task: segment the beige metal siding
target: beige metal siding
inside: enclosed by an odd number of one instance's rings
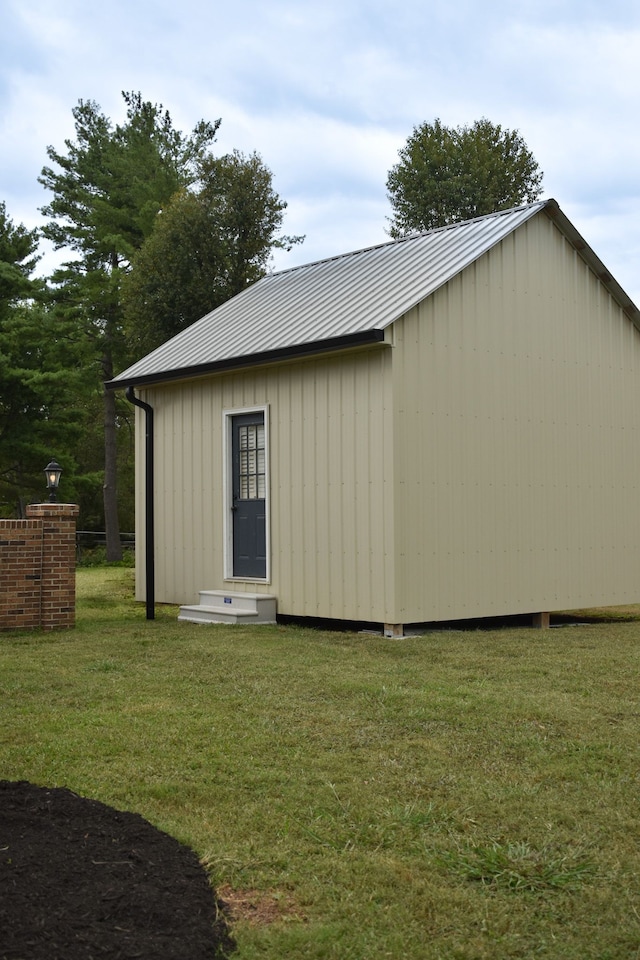
[[[139,390],[156,412],[156,598],[161,602],[195,602],[199,589],[224,587],[223,421],[223,411],[267,405],[270,428],[271,582],[235,582],[229,587],[275,593],[280,614],[405,623],[631,602],[639,600],[640,333],[563,233],[541,210],[394,324],[387,339],[394,344]],[[139,467],[137,511],[140,543],[144,527],[143,472]],[[144,418],[138,410],[138,467],[143,464]],[[143,551],[138,550],[138,597],[144,597]]]
[[[155,484],[155,541],[156,599],[160,602],[193,602],[197,600],[197,591],[213,572],[212,540],[221,534],[221,509],[220,490],[212,482],[213,477],[221,476],[221,427],[203,383],[194,382],[182,389],[175,386],[140,391],[140,396],[154,408]],[[137,410],[137,467],[136,538],[142,544],[144,533],[144,414]],[[143,551],[137,550],[137,594],[140,599],[144,596],[145,582]]]
[[[395,325],[394,372],[395,490],[399,620],[406,622],[482,616],[632,602],[640,599],[640,334],[570,244],[543,214],[529,221]]]
[[[390,349],[383,345],[369,350],[251,370],[141,391],[141,396],[154,406],[156,445],[156,595],[159,602],[195,602],[198,589],[223,588],[223,515],[223,411],[267,405],[270,431],[271,583],[235,582],[229,588],[275,593],[281,614],[384,621],[393,606],[393,526]],[[143,564],[139,564],[138,597],[144,596]],[[143,505],[138,499],[139,537],[143,532]],[[139,469],[138,484],[144,482]]]

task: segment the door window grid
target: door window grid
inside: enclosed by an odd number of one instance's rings
[[[264,499],[266,495],[265,456],[265,432],[263,424],[250,424],[239,427],[240,466],[239,471],[240,499]]]

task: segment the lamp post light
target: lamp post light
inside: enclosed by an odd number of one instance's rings
[[[57,492],[62,471],[62,469],[55,459],[53,458],[44,470],[49,491],[49,502],[53,503],[57,503]]]

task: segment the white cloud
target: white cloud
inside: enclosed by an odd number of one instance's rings
[[[49,142],[61,150],[65,137],[73,136],[72,108],[80,98],[96,100],[115,121],[124,115],[120,90],[140,90],[146,98],[165,103],[179,129],[191,129],[197,120],[222,118],[218,150],[257,150],[274,173],[276,190],[290,203],[284,231],[308,236],[286,261],[315,259],[385,240],[387,208],[385,176],[414,125],[438,116],[447,124],[471,123],[482,116],[520,131],[545,172],[545,194],[555,197],[632,297],[640,301],[640,280],[637,269],[640,240],[640,138],[635,121],[640,112],[640,7],[632,0],[497,0],[493,2],[436,0],[280,0],[221,5],[198,0],[114,0],[103,6],[80,0],[3,0],[4,38],[0,36],[0,195],[13,219],[34,225],[47,196],[37,182]]]

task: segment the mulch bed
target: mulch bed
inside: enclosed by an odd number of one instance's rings
[[[195,853],[136,814],[121,812],[96,801],[85,799],[65,789],[39,787],[29,783],[0,781],[0,960],[93,960],[101,957],[116,960],[217,960],[230,956],[234,947],[220,904]]]

